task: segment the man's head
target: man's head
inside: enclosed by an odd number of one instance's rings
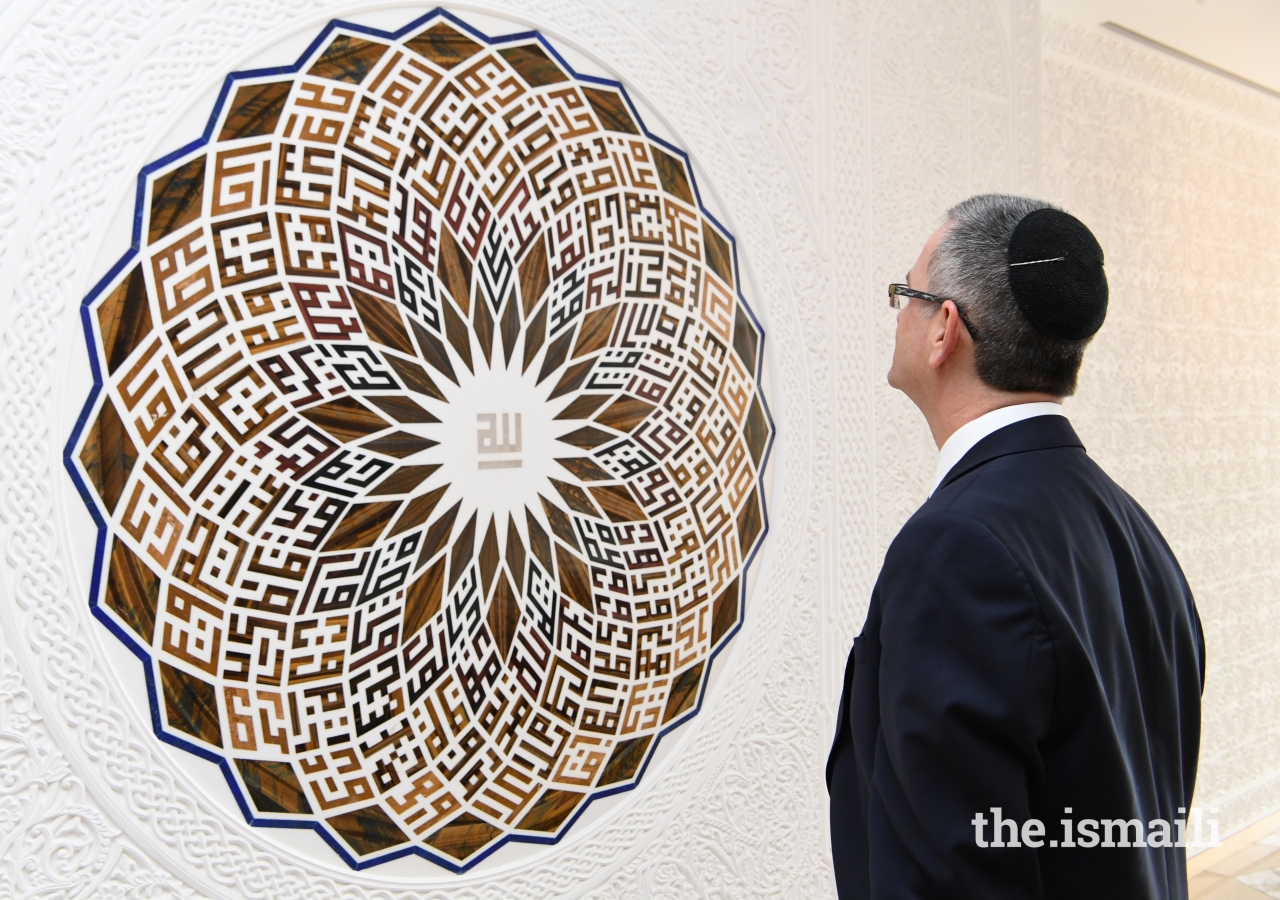
[[[1059,399],[1073,394],[1085,346],[1100,325],[1106,309],[1106,286],[1101,249],[1083,224],[1048,203],[1009,195],[982,195],[968,199],[949,210],[942,226],[930,237],[908,276],[909,287],[949,300],[942,304],[914,298],[900,312],[890,384],[908,393],[935,426],[934,419],[958,403],[968,409],[983,406],[992,408],[1033,399]]]

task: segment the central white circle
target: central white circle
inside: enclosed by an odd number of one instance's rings
[[[504,523],[509,513],[522,523],[524,506],[541,516],[540,493],[551,498],[557,496],[547,478],[570,479],[570,475],[555,459],[579,455],[574,448],[557,441],[557,437],[574,429],[572,423],[554,421],[554,417],[573,397],[548,398],[556,383],[554,376],[537,385],[538,365],[521,374],[517,357],[507,369],[498,352],[490,369],[481,357],[475,359],[474,373],[459,365],[457,385],[441,377],[437,383],[448,402],[429,401],[425,404],[441,423],[417,426],[417,432],[440,443],[405,461],[414,464],[440,463],[441,467],[418,491],[451,485],[441,502],[450,505],[462,499],[461,520],[465,521],[475,511],[481,524],[493,517]]]

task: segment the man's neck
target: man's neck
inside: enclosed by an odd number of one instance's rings
[[[938,403],[928,410],[922,408],[936,445],[940,449],[952,434],[968,423],[994,410],[1015,405],[1034,402],[1061,402],[1063,398],[1042,392],[1011,392],[997,391],[982,384],[981,389],[970,390],[954,396],[939,398]]]

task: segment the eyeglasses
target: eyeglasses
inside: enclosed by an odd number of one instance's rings
[[[914,289],[905,284],[890,284],[888,288],[889,304],[893,309],[902,309],[906,307],[910,298],[917,298],[940,305],[950,299]],[[979,335],[960,306],[955,301],[951,300],[966,328],[975,342],[979,341]]]

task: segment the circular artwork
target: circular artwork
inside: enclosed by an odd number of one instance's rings
[[[359,868],[414,851],[456,871],[470,867],[507,839],[554,842],[594,798],[635,785],[662,734],[697,712],[712,658],[740,625],[746,567],[766,531],[761,476],[773,430],[759,387],[762,333],[739,295],[733,240],[703,208],[685,155],[647,132],[620,84],[576,74],[538,34],[491,39],[439,11],[393,34],[332,22],[295,66],[230,75],[203,138],[142,170],[132,248],[87,298],[82,311],[97,383],[68,449],[67,463],[100,527],[91,604],[95,615],[144,661],[156,734],[219,764],[250,823],[315,828],[348,863]]]

